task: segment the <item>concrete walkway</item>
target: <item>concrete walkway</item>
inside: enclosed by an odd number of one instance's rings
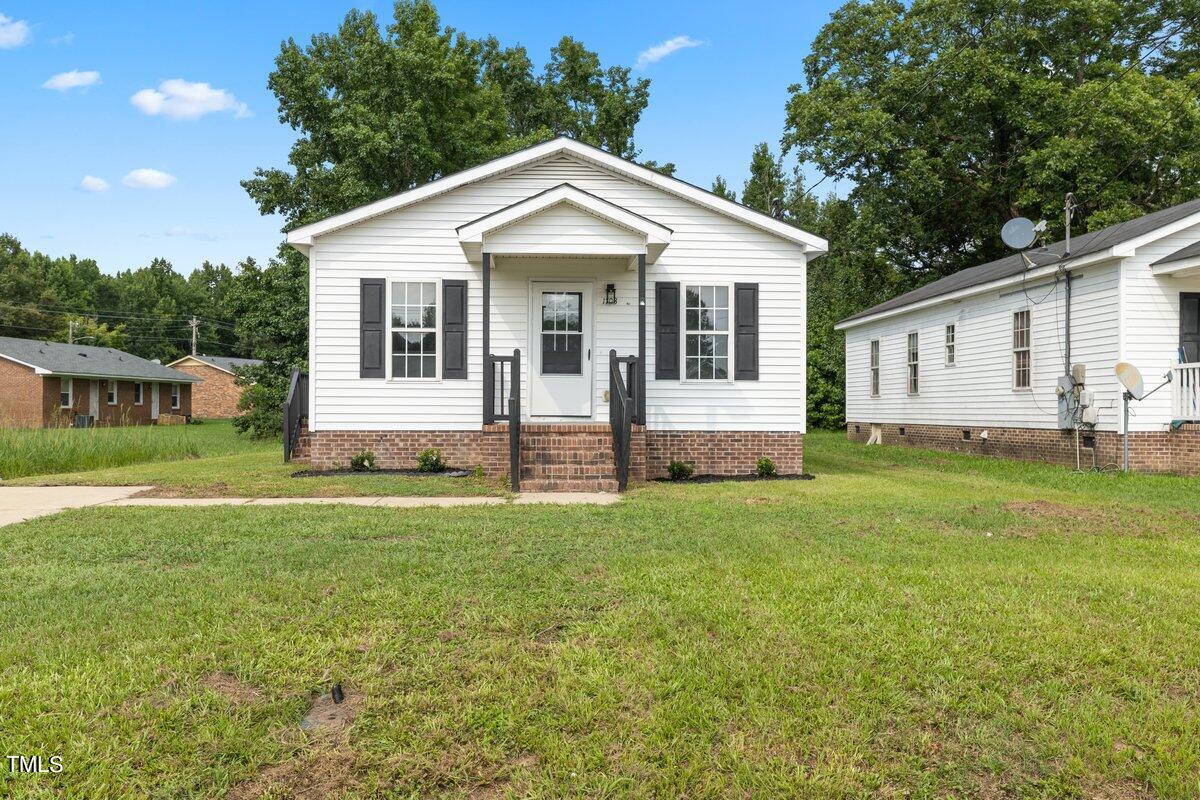
[[[99,505],[114,506],[192,507],[222,505],[265,506],[300,504],[334,505],[339,504],[373,507],[412,508],[518,504],[573,504],[608,505],[620,501],[620,495],[601,493],[556,493],[528,492],[511,499],[499,497],[357,497],[325,498],[305,497],[283,498],[157,498],[132,496],[155,487],[140,486],[122,487],[59,486],[55,487],[0,487],[0,526],[59,512],[68,509]]]
[[[59,486],[55,487],[0,487],[0,526],[7,525],[69,509],[91,506],[117,501],[154,487],[139,486],[102,487],[98,486]]]

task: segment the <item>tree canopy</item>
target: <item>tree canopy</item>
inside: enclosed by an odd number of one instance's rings
[[[441,24],[436,8],[427,0],[402,0],[395,5],[392,22],[383,29],[373,12],[350,11],[335,33],[314,35],[306,47],[290,39],[283,43],[267,85],[278,98],[280,119],[300,133],[288,157],[290,169],[260,168],[243,185],[263,213],[281,213],[291,228],[413,187],[562,133],[630,159],[638,157],[633,131],[649,101],[649,80],[631,80],[629,67],[603,67],[597,54],[570,37],[562,37],[538,75],[524,46],[504,47],[493,37],[478,41]]]
[[[785,147],[823,172],[854,183],[849,197],[877,222],[881,236],[876,243],[911,283],[942,276],[1004,254],[997,231],[1016,214],[1049,220],[1052,235],[1062,231],[1064,193],[1073,191],[1081,201],[1075,231],[1101,227],[1191,198],[1200,190],[1200,113],[1195,44],[1200,5],[1193,0],[1076,0],[1067,4],[1045,0],[918,0],[910,5],[894,0],[853,0],[837,10],[818,35],[804,64],[804,83],[793,86],[786,110]]]

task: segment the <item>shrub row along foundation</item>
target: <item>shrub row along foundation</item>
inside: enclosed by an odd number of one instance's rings
[[[759,457],[771,458],[780,474],[803,473],[803,434],[791,432],[654,431],[635,425],[631,445],[630,481],[667,477],[667,465],[674,459],[692,464],[696,475],[754,475]],[[347,465],[352,457],[365,450],[372,451],[380,468],[414,468],[419,452],[432,446],[441,450],[447,463],[458,468],[480,465],[487,476],[504,477],[509,472],[508,424],[495,424],[478,431],[318,431],[308,434],[302,447],[308,452],[313,470]],[[527,424],[522,426],[522,480],[533,484],[525,488],[606,488],[615,483],[610,426],[602,424],[553,425]]]

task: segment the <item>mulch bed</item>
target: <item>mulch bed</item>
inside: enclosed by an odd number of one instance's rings
[[[686,479],[673,479],[669,477],[651,479],[655,482],[670,483],[703,483],[775,481],[806,480],[813,480],[816,476],[806,473],[801,474],[786,474],[761,477],[757,475],[744,475],[730,476],[706,474],[702,475],[696,475]]]
[[[292,473],[292,477],[311,477],[391,475],[400,475],[414,477],[434,477],[463,478],[472,476],[472,471],[460,469],[450,469],[438,472],[430,472],[413,469],[378,469],[367,471],[358,471],[347,468],[333,470],[302,470]]]

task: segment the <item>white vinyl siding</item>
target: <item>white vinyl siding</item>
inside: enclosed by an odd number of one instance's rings
[[[672,241],[655,263],[647,267],[646,291],[647,343],[647,420],[651,429],[805,431],[805,255],[798,245],[663,191],[602,170],[564,155],[510,174],[501,175],[317,238],[311,250],[310,428],[356,430],[478,429],[482,423],[482,302],[481,265],[466,261],[454,228],[565,182],[672,229]],[[421,280],[433,273],[444,279],[468,280],[468,380],[438,381],[375,381],[359,379],[359,279]],[[731,279],[759,284],[759,381],[658,381],[654,379],[655,281],[727,285]],[[517,257],[496,255],[492,275],[491,352],[505,355],[520,347],[524,374],[530,362],[529,283],[532,278],[594,282],[593,420],[607,422],[608,350],[625,355],[637,354],[637,274],[628,257]],[[493,236],[563,235],[573,242],[622,240],[623,232],[598,219],[575,232],[538,230],[576,215],[565,209],[563,215],[536,215]],[[617,304],[602,304],[606,283],[616,284]],[[521,396],[528,414],[527,390]]]
[[[1052,292],[1052,279],[1027,286],[1029,298],[1042,301],[1031,308],[1032,390],[1012,391],[1012,328],[1014,311],[1032,307],[1020,285],[957,302],[939,305],[846,329],[846,386],[847,420],[852,423],[923,424],[963,427],[1057,427],[1057,398],[1053,392],[1063,368],[1059,347],[1062,341],[1064,297],[1062,281]],[[1114,430],[1119,416],[1119,392],[1112,371],[1118,353],[1118,270],[1116,261],[1080,269],[1072,282],[1072,360],[1088,366],[1088,387],[1096,393],[1102,430]],[[955,368],[921,370],[919,396],[907,395],[907,335],[915,330],[923,341],[941,343],[948,324],[955,324]],[[880,356],[880,395],[872,398],[870,372],[872,342],[877,340]]]

